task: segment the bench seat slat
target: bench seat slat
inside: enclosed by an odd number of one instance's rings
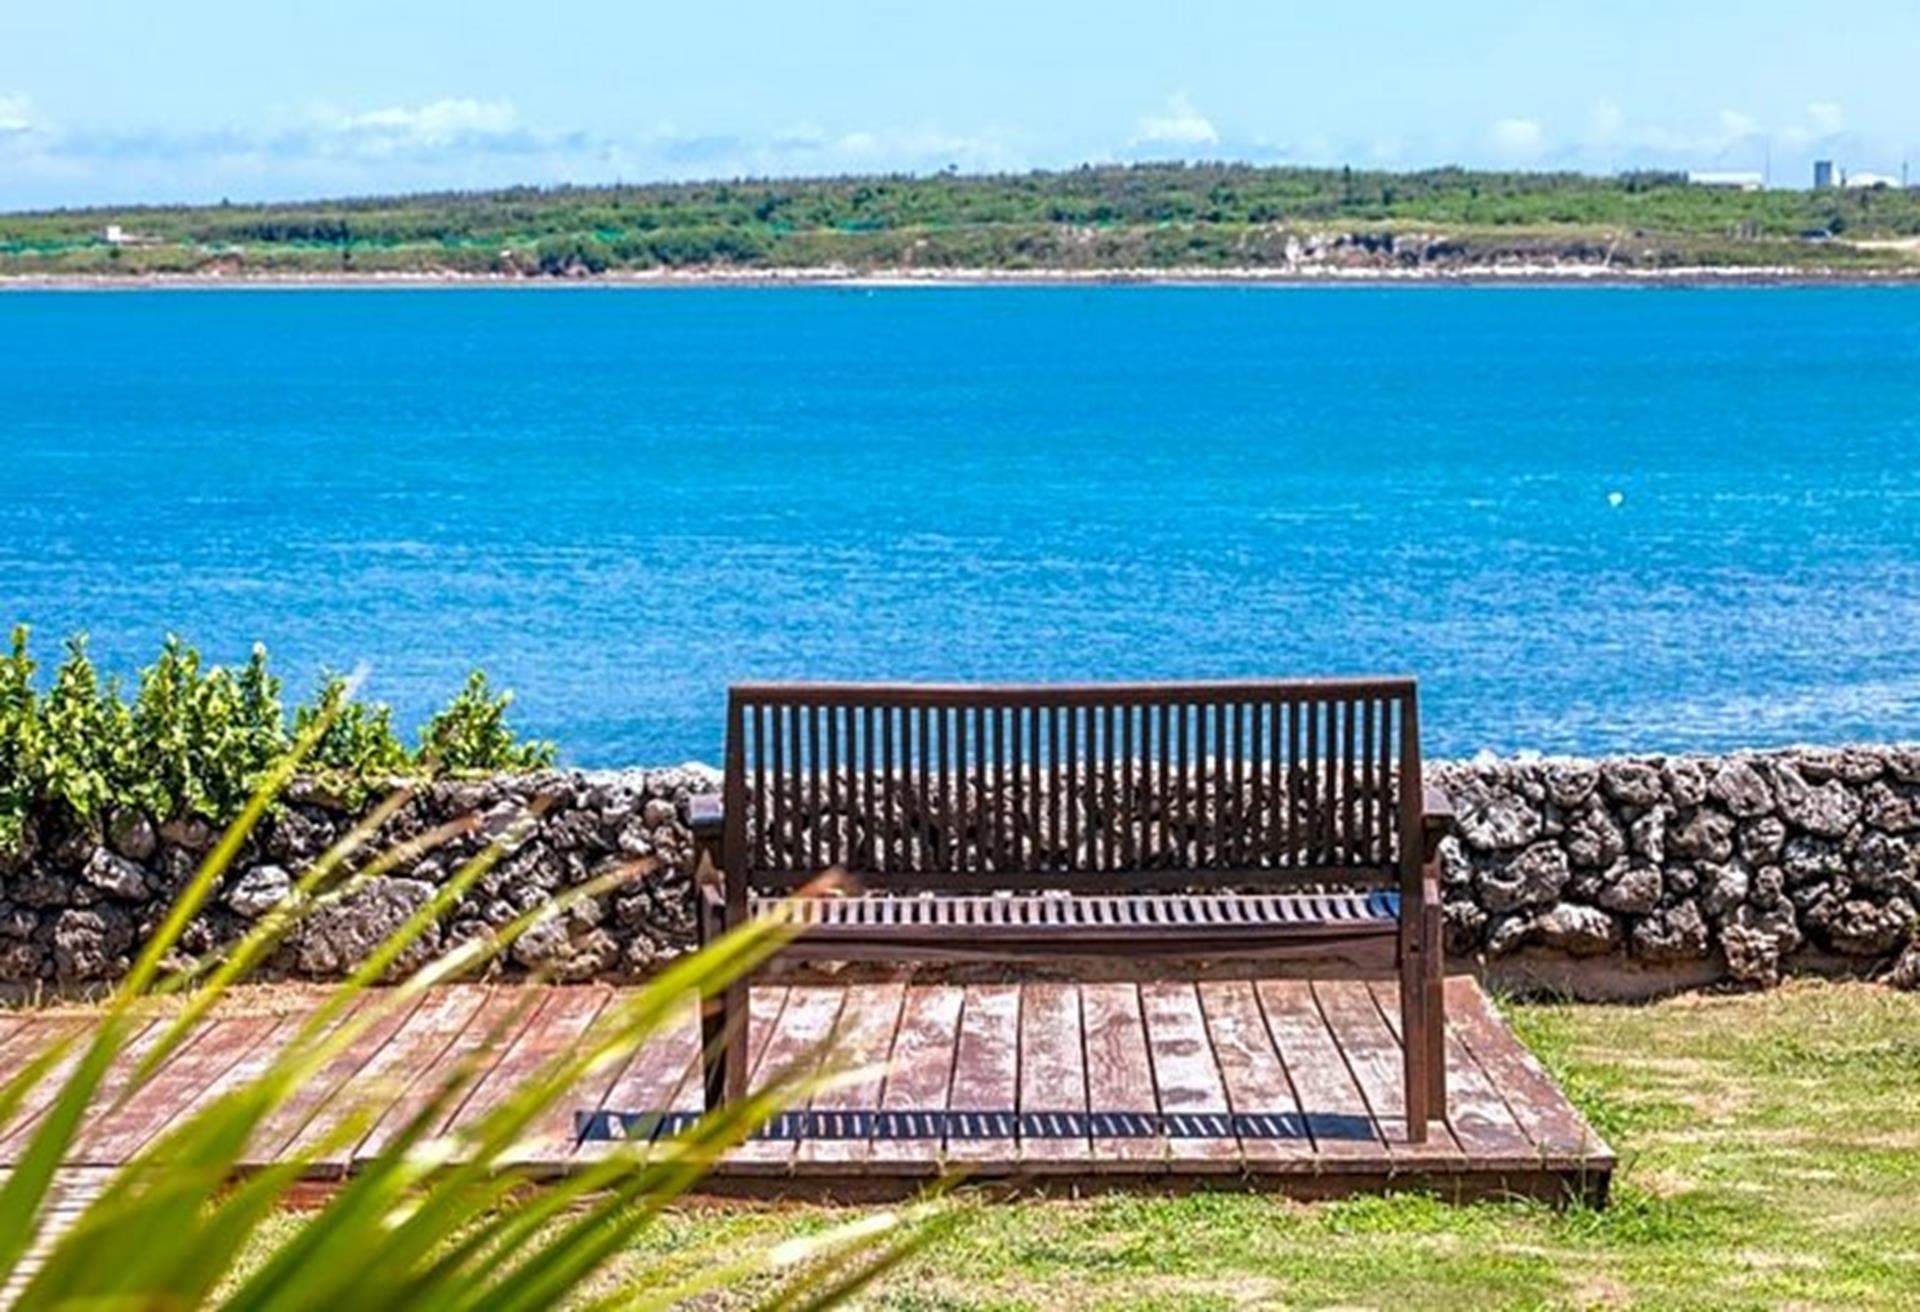
[[[1184,936],[1241,940],[1282,930],[1394,928],[1398,922],[1399,896],[1388,889],[1360,894],[1198,894],[1146,897],[1088,897],[1031,895],[904,897],[792,897],[755,895],[750,901],[751,914],[779,917],[804,928],[809,940],[900,940],[904,938],[945,937],[955,925],[989,934],[1056,937],[1068,944],[1078,935],[1103,936],[1121,930],[1145,928],[1175,931]]]

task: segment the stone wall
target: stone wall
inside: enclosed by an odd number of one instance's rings
[[[1460,818],[1459,833],[1442,848],[1450,950],[1488,960],[1558,958],[1561,969],[1544,973],[1577,987],[1581,961],[1595,972],[1607,958],[1690,977],[1769,983],[1794,962],[1834,956],[1868,964],[1887,961],[1911,941],[1920,911],[1920,748],[1800,748],[1722,756],[1499,760],[1436,764],[1430,773],[1451,792]]]
[[[493,929],[546,902],[555,891],[626,866],[636,870],[631,883],[535,927],[517,941],[498,969],[517,973],[538,968],[566,980],[639,976],[694,941],[688,835],[676,816],[678,800],[719,786],[713,771],[693,767],[619,772],[560,772],[424,784],[363,849],[367,857],[454,822],[468,828],[427,855],[370,880],[354,897],[319,910],[297,928],[264,973],[299,978],[333,978],[351,968],[430,896],[433,888],[495,839],[518,840],[444,921],[422,939],[413,961]],[[28,852],[0,858],[0,984],[82,985],[117,977],[218,836],[201,821],[153,823],[145,816],[122,814],[98,836],[44,822],[34,826]],[[291,882],[385,795],[348,801],[311,782],[297,782],[230,871],[213,903],[190,928],[184,946],[197,953],[234,939],[286,895]]]
[[[1772,982],[1785,969],[1839,957],[1877,968],[1902,952],[1920,915],[1920,748],[1858,747],[1733,754],[1588,760],[1520,758],[1430,764],[1429,775],[1453,793],[1462,823],[1442,851],[1451,950],[1501,972],[1581,991],[1619,991],[1597,982],[1623,971],[1676,982]],[[713,771],[693,766],[670,770],[567,772],[426,785],[379,833],[372,851],[463,819],[471,830],[424,859],[397,869],[303,924],[272,962],[273,974],[324,979],[349,968],[467,858],[533,808],[540,810],[510,853],[422,944],[421,955],[492,931],[564,888],[639,860],[647,868],[628,885],[538,926],[515,945],[500,970],[544,970],[564,979],[636,977],[692,943],[689,841],[675,808],[686,795],[718,787]],[[33,826],[27,851],[0,858],[0,983],[76,985],[115,977],[216,837],[208,825],[119,814],[97,836],[46,820]],[[241,934],[363,810],[311,783],[296,785],[190,933],[188,948],[200,952]],[[1171,815],[1141,813],[1130,822],[1164,843]],[[919,842],[931,817],[914,817]]]

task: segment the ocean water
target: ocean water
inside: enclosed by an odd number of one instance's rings
[[[0,621],[32,621],[45,659],[66,631],[86,629],[103,664],[130,673],[174,630],[225,660],[264,639],[296,691],[325,667],[369,666],[369,689],[413,725],[477,663],[518,692],[517,722],[585,765],[718,759],[724,686],[771,676],[1028,681],[1412,671],[1423,680],[1428,752],[1649,750],[1920,736],[1920,291],[1891,289],[1111,288],[29,292],[0,295]]]

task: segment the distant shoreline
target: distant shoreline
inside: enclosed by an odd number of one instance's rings
[[[708,287],[785,287],[808,286],[858,288],[1025,286],[1199,285],[1204,286],[1682,286],[1920,286],[1920,269],[1879,271],[1715,266],[1639,269],[1597,265],[1499,265],[1452,270],[1360,268],[1154,268],[1085,270],[915,269],[856,270],[829,267],[623,272],[568,277],[439,272],[96,275],[0,275],[0,291],[111,291],[260,289],[339,290],[457,288],[574,289]]]

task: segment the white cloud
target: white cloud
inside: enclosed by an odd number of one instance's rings
[[[1718,115],[1718,121],[1725,145],[1758,134],[1760,130],[1759,122],[1747,114],[1729,108],[1723,108]]]
[[[1497,154],[1509,162],[1526,163],[1537,160],[1546,150],[1546,133],[1542,124],[1536,119],[1515,117],[1500,120],[1493,124],[1489,134],[1491,146]]]
[[[1819,101],[1808,104],[1806,113],[1808,124],[1816,134],[1824,136],[1838,133],[1844,127],[1845,119],[1843,109],[1839,104],[1829,101]]]
[[[1594,104],[1589,115],[1588,139],[1595,144],[1608,144],[1620,137],[1627,127],[1627,119],[1624,111],[1619,104],[1610,100],[1601,100]]]
[[[0,93],[0,137],[29,133],[44,126],[35,114],[30,98],[25,93]]]
[[[1196,109],[1186,91],[1176,91],[1167,98],[1163,111],[1141,116],[1137,122],[1135,134],[1129,145],[1208,146],[1218,144],[1219,135],[1213,123]]]
[[[345,140],[376,151],[397,150],[432,150],[513,136],[522,132],[518,113],[510,101],[446,98],[414,106],[395,106],[354,113],[342,112],[326,107],[317,108],[310,116],[311,126],[316,133]]]

